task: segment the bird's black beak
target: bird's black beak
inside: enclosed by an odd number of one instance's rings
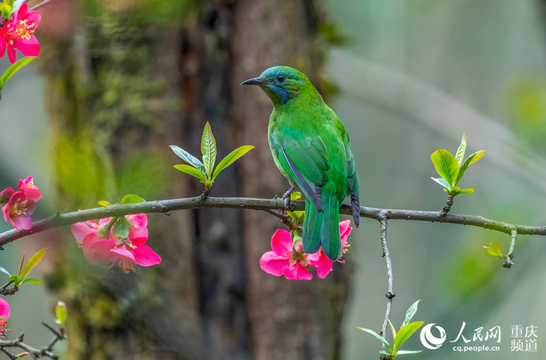
[[[239,85],[261,85],[266,83],[266,82],[258,77],[254,77],[256,78],[251,78],[244,81]]]

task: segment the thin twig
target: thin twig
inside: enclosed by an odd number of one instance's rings
[[[0,349],[7,354],[11,354],[4,348],[19,348],[28,352],[29,352],[32,358],[37,358],[45,356],[55,360],[59,357],[49,349],[49,346],[45,346],[41,348],[35,348],[23,342],[24,334],[21,334],[18,339],[14,340],[6,340],[0,339]]]
[[[388,290],[386,294],[387,302],[385,317],[381,330],[381,334],[384,338],[386,336],[388,321],[389,321],[392,307],[392,300],[395,296],[394,291],[394,280],[393,273],[392,264],[388,247],[387,242],[387,213],[382,213],[379,218],[380,224],[380,233],[382,250],[382,254],[385,259],[387,268],[388,282]],[[383,345],[385,351],[387,346]]]
[[[296,222],[292,221],[290,216],[288,215],[283,215],[283,214],[273,210],[267,209],[263,210],[265,211],[280,219],[284,225],[285,225],[292,230],[297,230],[298,226]]]
[[[30,230],[19,230],[13,229],[0,233],[0,246],[24,237],[53,228],[70,225],[79,222],[95,219],[141,213],[163,213],[170,211],[199,208],[230,208],[260,210],[285,210],[283,199],[267,199],[234,197],[208,197],[204,200],[200,197],[186,198],[150,201],[140,203],[108,206],[61,214],[55,214],[42,220],[36,221]],[[546,226],[529,226],[512,224],[473,215],[461,215],[449,214],[445,216],[439,216],[439,211],[425,211],[360,207],[360,217],[380,219],[380,214],[385,213],[390,220],[427,221],[475,226],[510,234],[514,228],[519,235],[537,235],[546,236]],[[304,201],[290,201],[294,206],[294,210],[304,210],[305,205]],[[343,205],[340,209],[340,213],[346,215],[352,215],[352,208],[348,205]]]
[[[513,261],[512,261],[514,249],[515,249],[515,241],[516,243],[518,233],[516,229],[512,229],[511,234],[511,242],[509,250],[506,256],[506,260],[504,264],[502,265],[506,268],[510,268],[514,265],[515,265]]]
[[[0,287],[0,293],[5,290],[8,289],[6,288],[14,282],[12,281],[10,281],[6,283]]]
[[[45,0],[29,9],[29,11],[33,11],[37,10],[42,7],[54,1],[52,0]]]
[[[66,336],[64,334],[63,329],[61,329],[61,332],[56,331],[55,329],[48,324],[44,322],[42,322],[43,327],[44,326],[54,334],[56,335],[56,336],[47,347],[48,350],[51,351],[56,343],[65,339],[66,339]]]
[[[10,289],[8,289],[9,285],[10,285],[14,282],[13,281],[9,281],[9,282],[0,287],[0,295],[2,295],[6,296],[15,294],[18,291],[19,287],[14,285],[14,287]]]
[[[7,355],[11,360],[13,360],[17,359],[17,356],[11,353],[2,347],[0,347],[0,351],[1,351]]]
[[[440,212],[439,214],[441,218],[442,217],[446,216],[450,210],[453,204],[453,201],[454,197],[450,194],[449,193],[446,202],[446,204]]]

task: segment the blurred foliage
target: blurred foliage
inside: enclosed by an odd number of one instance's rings
[[[95,149],[95,145],[92,137],[73,138],[73,137],[57,133],[53,141],[52,154],[52,160],[57,178],[56,186],[61,193],[65,195],[62,206],[68,209],[73,209],[75,203],[79,206],[89,206],[98,199],[104,198],[106,194],[107,170],[106,159],[100,157]],[[67,203],[68,198],[72,199],[71,203]]]
[[[318,29],[319,39],[323,40],[327,44],[331,46],[348,46],[351,42],[351,38],[341,32],[337,23],[332,21],[325,20],[320,22]]]
[[[157,25],[151,27],[148,19],[106,12],[99,17],[90,19],[86,23],[87,27],[86,32],[93,35],[88,38],[91,59],[95,78],[90,89],[87,101],[92,104],[88,115],[91,122],[99,128],[104,128],[108,134],[115,135],[113,130],[121,128],[126,120],[130,117],[132,123],[154,130],[166,131],[161,127],[161,122],[155,121],[162,113],[177,110],[180,106],[179,101],[174,98],[161,96],[166,89],[166,79],[154,78],[155,73],[153,67],[156,62],[150,61],[151,52],[150,45],[160,36],[161,32],[169,30]],[[142,130],[137,127],[134,131],[138,132]],[[131,128],[124,131],[133,131]]]
[[[97,207],[97,200],[104,199],[114,204],[126,193],[137,193],[143,197],[149,199],[158,198],[174,185],[176,185],[165,181],[170,171],[170,160],[163,150],[151,148],[135,150],[126,157],[121,164],[116,166],[112,163],[112,159],[102,149],[96,148],[93,139],[84,137],[80,140],[57,134],[52,153],[52,159],[58,179],[56,183],[60,193],[64,194],[61,206],[71,211],[76,207]]]
[[[148,23],[163,25],[178,25],[182,24],[197,11],[200,0],[84,0],[84,11],[89,16],[99,16],[107,12],[114,14],[118,17],[125,17],[131,19],[136,19]]]
[[[487,296],[491,290],[497,283],[501,270],[503,272],[502,263],[486,254],[483,249],[480,242],[472,241],[477,239],[470,239],[462,244],[456,253],[451,254],[445,265],[444,269],[439,272],[437,280],[440,284],[442,289],[451,297],[462,303],[467,303],[473,300],[477,300]],[[488,244],[504,236],[501,234],[492,232],[484,233],[480,234],[481,244]],[[505,239],[509,240],[508,235]]]
[[[540,151],[546,155],[546,143],[544,140],[546,137],[546,80],[539,77],[536,79],[531,79],[518,81],[513,87],[509,99],[509,103],[511,114],[510,119],[512,128],[519,139],[529,147]]]

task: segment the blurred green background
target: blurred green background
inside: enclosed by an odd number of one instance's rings
[[[366,206],[405,209],[438,210],[444,206],[445,192],[429,178],[436,175],[429,155],[439,147],[455,152],[464,132],[468,141],[467,154],[485,148],[487,155],[469,169],[461,185],[476,188],[476,194],[457,196],[451,212],[477,215],[513,223],[535,225],[544,224],[546,185],[546,14],[542,2],[534,0],[439,0],[351,0],[339,1],[327,0],[324,11],[346,41],[327,52],[326,72],[330,82],[340,90],[329,102],[344,123],[350,136],[360,175],[361,203]],[[513,269],[503,269],[501,260],[487,256],[481,246],[497,241],[506,254],[510,240],[507,235],[483,229],[452,225],[397,221],[389,221],[388,238],[394,269],[394,297],[393,324],[401,324],[406,308],[420,298],[420,308],[414,319],[437,324],[446,329],[448,341],[456,338],[463,321],[467,324],[463,336],[471,338],[475,329],[483,326],[485,331],[497,325],[502,327],[501,352],[457,353],[451,347],[464,343],[446,343],[439,350],[426,350],[408,359],[544,359],[546,352],[546,293],[541,285],[546,277],[546,264],[540,259],[545,247],[544,238],[520,236],[516,245]],[[53,212],[51,194],[50,140],[43,82],[38,72],[31,66],[18,73],[4,88],[0,105],[0,180],[5,188],[32,173],[44,195],[35,219]],[[379,242],[379,223],[364,218],[361,227],[350,236],[351,247],[346,266],[335,270],[350,272],[353,280],[343,318],[343,336],[342,359],[376,359],[379,342],[355,328],[359,326],[378,330],[383,322],[387,286],[386,269]],[[49,341],[49,334],[38,324],[42,319],[51,321],[54,302],[39,286],[28,286],[24,294],[13,301],[10,325],[14,335],[24,331],[33,344]],[[510,352],[511,325],[538,326],[538,352]],[[41,245],[31,241],[18,241],[0,253],[0,266],[15,268],[22,249],[39,249]],[[424,349],[415,334],[403,348]],[[8,67],[7,58],[2,58],[0,69]],[[266,138],[254,145],[266,147]],[[10,228],[0,222],[0,231]],[[496,345],[490,342],[468,343]]]

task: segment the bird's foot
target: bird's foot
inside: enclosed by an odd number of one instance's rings
[[[291,211],[293,210],[293,206],[290,201],[290,195],[295,188],[295,186],[291,186],[291,188],[283,195],[282,199],[284,200],[285,210],[287,211]]]

